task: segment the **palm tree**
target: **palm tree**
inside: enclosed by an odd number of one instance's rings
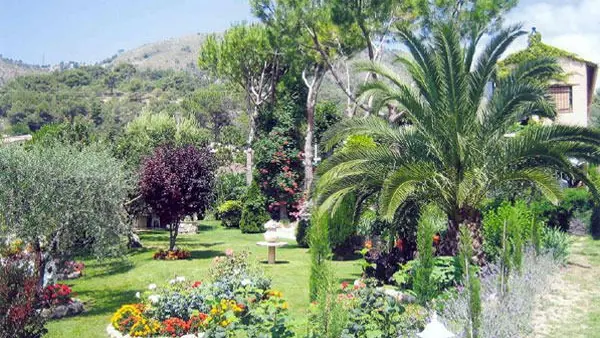
[[[448,226],[442,247],[445,254],[456,254],[459,225],[465,224],[472,230],[475,250],[480,248],[481,203],[488,194],[510,182],[528,182],[556,204],[561,196],[555,172],[567,173],[587,183],[596,195],[596,190],[584,172],[572,164],[569,159],[574,158],[593,163],[600,162],[600,132],[580,127],[557,125],[530,126],[510,137],[506,133],[522,118],[533,114],[553,119],[557,113],[548,94],[547,79],[561,71],[555,60],[544,58],[518,65],[501,78],[496,75],[498,60],[513,41],[524,33],[517,25],[493,35],[477,59],[475,51],[482,34],[463,47],[456,29],[450,23],[436,27],[429,42],[424,42],[408,30],[400,30],[399,34],[413,58],[398,58],[412,77],[412,83],[406,83],[398,75],[379,64],[365,64],[361,68],[378,74],[380,80],[367,84],[362,91],[363,95],[377,95],[379,108],[391,103],[404,108],[403,124],[389,122],[379,117],[358,118],[342,121],[324,135],[324,146],[328,151],[351,135],[370,135],[380,145],[375,148],[359,148],[334,154],[319,167],[318,198],[321,207],[331,211],[341,205],[346,194],[357,193],[362,197],[377,196],[380,215],[389,220],[403,203],[409,199],[434,202],[448,215]],[[496,85],[493,91],[487,90],[492,82]]]

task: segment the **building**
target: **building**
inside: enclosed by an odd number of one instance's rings
[[[574,54],[543,43],[541,39],[541,34],[533,28],[532,32],[529,37],[529,44],[528,48],[510,55],[500,63],[501,67],[522,62],[542,56],[555,57],[563,69],[563,73],[559,78],[551,80],[550,92],[554,99],[558,114],[555,121],[562,124],[588,127],[591,122],[591,108],[595,92],[598,70],[598,65],[592,62],[585,60]]]

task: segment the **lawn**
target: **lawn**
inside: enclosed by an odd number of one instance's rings
[[[256,242],[263,239],[262,234],[244,235],[237,229],[226,229],[221,227],[218,222],[205,221],[200,224],[198,234],[179,236],[177,242],[179,247],[191,250],[193,259],[181,261],[156,261],[151,258],[157,248],[166,248],[168,244],[168,233],[153,231],[139,234],[146,249],[129,252],[124,260],[107,262],[86,261],[85,276],[79,279],[65,282],[73,287],[79,298],[86,302],[86,312],[78,316],[49,322],[47,326],[49,330],[47,337],[101,337],[106,338],[105,329],[109,322],[112,314],[123,304],[136,302],[135,293],[146,288],[151,283],[164,283],[176,276],[183,276],[191,280],[204,280],[208,278],[206,274],[213,258],[220,255],[227,249],[251,251],[253,259],[260,261],[266,272],[272,278],[274,288],[281,290],[289,301],[292,314],[296,321],[297,330],[302,331],[305,326],[306,313],[308,306],[308,285],[310,266],[310,257],[307,249],[299,248],[293,240],[289,245],[277,250],[277,265],[264,264],[267,257],[267,248],[256,246]],[[360,267],[356,261],[333,262],[339,280],[354,280],[360,276]]]

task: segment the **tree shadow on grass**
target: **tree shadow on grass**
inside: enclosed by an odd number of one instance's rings
[[[277,260],[276,259],[275,264],[270,264],[273,265],[283,265],[290,264],[290,262],[289,261],[281,260]],[[266,265],[269,265],[267,260],[262,260],[258,262]]]
[[[106,263],[100,263],[100,266],[96,265],[96,267],[100,267],[100,271],[91,275],[91,276],[95,278],[100,277],[125,273],[134,268],[134,263],[128,260],[119,260],[117,261],[113,261]]]
[[[215,226],[208,225],[204,224],[198,224],[196,233],[198,233],[202,232],[215,230]]]
[[[209,250],[195,250],[191,251],[191,258],[194,259],[208,259],[213,258],[219,256],[223,256],[226,254],[225,253],[221,251]]]
[[[78,296],[85,300],[85,307],[86,311],[80,315],[81,317],[89,316],[109,314],[113,313],[124,304],[129,304],[139,302],[135,297],[135,293],[141,290],[90,290],[86,291],[78,292]]]

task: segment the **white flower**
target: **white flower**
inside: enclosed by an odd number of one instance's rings
[[[157,285],[155,284],[150,284],[148,287],[149,290],[153,290],[157,288]]]
[[[141,296],[140,292],[136,292],[135,297],[139,299],[141,298]]]
[[[178,281],[175,279],[173,279],[169,281],[169,284],[173,285],[174,284]]]
[[[181,276],[177,276],[179,277],[176,277],[176,281],[179,282],[183,282],[185,281],[185,277]]]
[[[252,282],[248,279],[244,279],[241,281],[241,285],[244,286],[246,286],[250,284]]]
[[[161,298],[160,297],[159,295],[151,295],[147,298],[151,301],[150,302],[154,304],[154,303],[159,302],[157,301]]]
[[[355,287],[359,287],[361,285],[361,281],[358,279],[356,280],[355,280],[353,284]]]

